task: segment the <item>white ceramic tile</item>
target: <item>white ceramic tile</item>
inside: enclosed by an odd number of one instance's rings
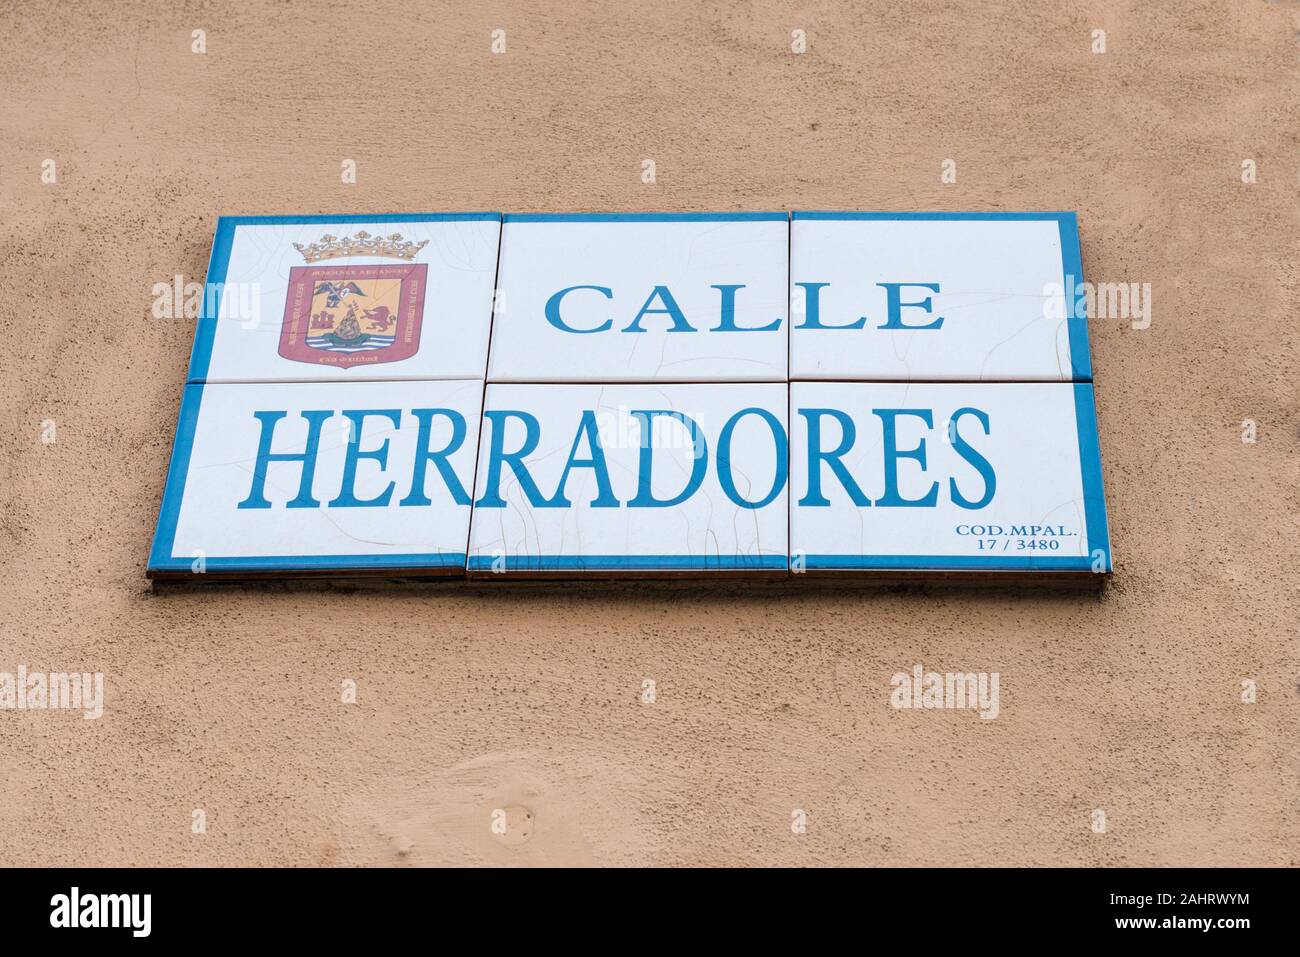
[[[944,570],[1109,572],[1110,559],[1091,384],[1060,383],[960,384],[797,382],[791,384],[791,525],[792,571]]]
[[[1086,320],[1066,318],[1076,303],[1064,295],[1068,275],[1072,291],[1083,281],[1074,213],[795,213],[791,225],[791,379],[943,381],[1086,381],[1091,379]]]
[[[419,574],[463,574],[483,385],[476,380],[456,381],[187,385],[150,568],[155,577],[338,570],[376,571],[391,568]],[[304,486],[304,460],[276,460],[274,456],[308,454],[314,434],[316,453]]]
[[[479,454],[469,562],[470,575],[519,574],[785,574],[787,550],[786,433],[786,384],[665,385],[490,384],[488,388]]]
[[[489,376],[493,382],[608,382],[785,381],[787,373],[788,223],[785,213],[726,214],[509,214],[505,217],[498,296],[494,318]]]
[[[189,377],[190,382],[313,381],[484,377],[500,229],[498,213],[478,214],[419,214],[367,217],[222,217],[215,237],[203,317],[197,327]]]

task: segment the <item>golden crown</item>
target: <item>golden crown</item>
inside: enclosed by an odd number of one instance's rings
[[[427,239],[419,242],[403,241],[401,234],[395,233],[388,236],[372,236],[364,231],[358,231],[355,235],[338,238],[328,234],[324,235],[319,243],[304,244],[292,243],[303,256],[305,261],[310,263],[328,259],[355,256],[374,256],[394,258],[410,261],[428,243]]]

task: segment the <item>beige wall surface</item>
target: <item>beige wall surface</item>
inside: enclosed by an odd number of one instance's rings
[[[1300,864],[1297,739],[1298,494],[1297,364],[1300,5],[1282,2],[974,2],[338,3],[8,3],[0,21],[0,670],[103,672],[105,715],[0,709],[0,864],[742,864]],[[152,286],[175,275],[202,282],[216,215],[433,210],[760,210],[789,208],[1078,210],[1088,279],[1152,284],[1151,327],[1116,318],[1090,322],[1116,574],[1103,593],[857,587],[238,588],[153,592],[144,577],[194,325],[151,316]],[[893,709],[889,678],[920,663],[927,669],[1000,673],[1000,715]],[[357,183],[341,183],[341,159],[357,160]],[[340,703],[345,678],[358,682],[357,704]],[[957,161],[957,183],[939,181],[944,159]],[[642,183],[642,160],[656,161],[657,182]],[[1106,30],[1106,52],[1092,53],[1092,30]],[[794,29],[806,30],[807,52],[791,51]],[[195,29],[206,29],[206,53],[191,52]]]

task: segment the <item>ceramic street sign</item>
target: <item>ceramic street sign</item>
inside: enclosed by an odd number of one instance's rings
[[[505,218],[489,375],[492,382],[614,382],[787,381],[788,222],[786,213],[688,213],[684,214],[508,214]]]
[[[1085,320],[1073,292],[1083,280],[1074,213],[827,213],[795,211],[791,226],[791,379],[950,381],[1089,381],[1091,376]]]
[[[943,384],[795,382],[791,384],[791,522],[792,572],[1005,571],[1106,573],[1111,570],[1106,514],[1101,480],[1092,386],[1084,383]]]
[[[499,213],[368,216],[222,217],[218,224],[189,373],[190,382],[353,381],[369,379],[480,379],[484,376],[500,229]]]
[[[221,218],[209,272],[210,299],[202,311],[148,574],[154,578],[319,575],[460,576],[486,580],[615,577],[946,577],[991,574],[1102,578],[1112,570],[1086,330],[1075,292],[1082,279],[1073,213],[801,213],[497,214]]]
[[[480,446],[469,560],[469,574],[482,577],[584,573],[608,575],[699,574],[785,576],[787,569],[787,385],[780,383],[707,385],[488,385]]]
[[[173,456],[149,569],[152,577],[190,577],[343,570],[376,572],[390,569],[425,575],[463,575],[482,393],[479,380],[414,382],[186,385]]]

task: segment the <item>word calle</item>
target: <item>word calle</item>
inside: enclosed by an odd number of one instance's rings
[[[939,330],[944,323],[943,317],[932,317],[924,321],[905,322],[903,308],[915,308],[932,314],[932,297],[928,296],[915,301],[903,301],[903,288],[923,289],[937,294],[942,290],[939,283],[884,282],[875,284],[886,290],[887,314],[884,322],[875,328],[890,330]],[[644,322],[648,316],[663,316],[669,323],[667,333],[688,333],[702,331],[696,325],[692,325],[668,285],[655,285],[631,321],[616,331],[624,333],[646,333]],[[616,323],[613,317],[585,328],[569,323],[562,311],[566,297],[580,293],[586,296],[596,295],[612,302],[617,299],[611,287],[584,284],[566,287],[549,296],[544,308],[545,321],[560,331],[573,334],[590,334],[612,331]],[[717,324],[706,331],[717,332],[778,332],[783,325],[780,317],[758,326],[737,325],[736,306],[739,291],[746,288],[744,284],[714,284],[709,287],[719,292]],[[824,282],[796,282],[804,294],[801,312],[804,319],[794,328],[855,330],[865,328],[869,320],[865,315],[844,323],[823,323],[821,311],[821,291],[831,284]]]

